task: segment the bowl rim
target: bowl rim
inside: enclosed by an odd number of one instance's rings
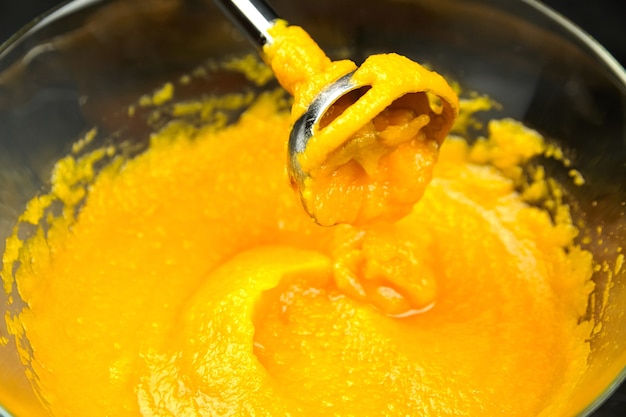
[[[626,69],[603,45],[577,24],[554,9],[540,2],[540,0],[518,0],[526,4],[530,7],[535,9],[540,13],[557,23],[559,27],[566,30],[591,51],[596,54],[600,61],[606,64],[608,68],[616,77],[626,92]]]
[[[99,3],[103,3],[108,0],[63,0],[58,4],[37,16],[23,26],[2,43],[0,43],[0,60],[4,59],[5,55],[9,53],[25,38],[29,35],[34,33],[54,21],[83,8]]]

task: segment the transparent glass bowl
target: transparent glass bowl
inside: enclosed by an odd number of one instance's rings
[[[600,260],[615,266],[618,248],[626,242],[626,73],[605,50],[568,21],[534,0],[434,0],[378,1],[356,0],[301,2],[274,0],[273,5],[287,21],[304,26],[333,58],[349,57],[359,63],[371,53],[395,51],[427,64],[465,88],[489,95],[503,105],[497,117],[510,116],[525,123],[560,145],[587,181],[584,186],[567,189],[576,203],[575,212],[592,230],[602,227],[603,237],[585,245]],[[0,249],[27,200],[47,185],[52,164],[70,151],[72,143],[92,127],[98,127],[98,140],[131,141],[145,144],[151,128],[141,117],[129,118],[126,109],[139,97],[211,61],[254,51],[209,0],[121,0],[115,1],[79,0],[70,2],[41,18],[0,47]],[[594,277],[597,295],[608,294],[608,308],[601,311],[598,302],[590,304],[588,315],[603,326],[592,336],[588,371],[578,387],[569,411],[571,415],[589,415],[626,377],[626,267],[618,271],[598,271]],[[243,77],[221,70],[177,93],[177,98],[255,89]],[[0,384],[23,387],[11,403],[36,401],[24,377],[13,344],[0,347]],[[547,167],[553,177],[567,179],[568,171],[557,165]],[[6,328],[0,326],[0,337],[6,336]]]

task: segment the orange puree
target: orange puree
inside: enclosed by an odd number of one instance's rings
[[[291,73],[302,49],[268,51],[268,57],[286,88],[296,96],[291,116],[280,104],[282,96],[271,92],[259,97],[233,126],[196,128],[177,122],[154,134],[148,150],[132,159],[116,156],[109,148],[59,161],[53,173],[51,192],[31,201],[6,245],[1,278],[12,302],[5,315],[30,381],[47,411],[54,416],[507,416],[556,416],[562,413],[586,364],[590,324],[579,321],[586,309],[592,270],[592,256],[573,244],[577,232],[564,206],[554,222],[546,211],[526,203],[517,189],[523,163],[546,149],[540,136],[511,120],[490,122],[489,136],[470,146],[458,137],[442,142],[457,109],[456,97],[440,77],[397,55],[373,57],[354,74],[372,88],[320,132],[300,159],[311,180],[302,196],[319,223],[353,222],[328,228],[312,222],[294,197],[285,172],[285,144],[292,123],[322,86],[356,67],[348,61],[332,63],[295,28],[295,42],[304,42],[307,58]],[[546,188],[539,185],[525,188],[536,203]],[[157,97],[164,103],[171,98],[170,87]],[[293,32],[278,25],[276,38]],[[408,80],[402,68],[414,71],[415,80]],[[379,145],[364,144],[374,134]],[[381,67],[393,75],[380,79]],[[16,411],[21,406],[0,398]]]
[[[55,416],[319,416],[407,416],[513,416],[558,415],[586,364],[588,325],[578,321],[585,310],[591,272],[591,256],[571,244],[575,232],[571,223],[553,224],[548,213],[525,204],[503,172],[541,151],[541,138],[512,121],[491,122],[491,136],[472,149],[461,139],[450,138],[443,144],[432,182],[410,214],[392,225],[322,227],[311,222],[293,195],[284,172],[285,141],[291,120],[270,95],[261,97],[235,125],[219,130],[172,126],[155,135],[148,151],[130,160],[115,159],[95,175],[90,168],[103,154],[63,160],[55,167],[52,194],[32,201],[20,221],[40,224],[39,230],[24,242],[16,236],[8,240],[2,275],[8,292],[15,287],[25,305],[15,304],[7,317],[32,382],[47,409]],[[519,141],[502,141],[513,131]],[[61,201],[68,210],[53,209]],[[72,207],[82,206],[76,219]]]
[[[357,225],[383,220],[394,221],[406,215],[420,198],[431,178],[439,147],[450,129],[458,110],[458,100],[455,93],[441,76],[404,57],[394,54],[372,55],[359,68],[351,61],[331,61],[302,29],[279,21],[270,31],[274,41],[264,48],[266,58],[280,82],[294,97],[292,121],[298,120],[321,89],[354,70],[351,79],[362,88],[337,102],[322,119],[303,152],[298,158],[306,179],[299,185],[301,198],[306,209],[319,224],[327,226],[342,223]]]

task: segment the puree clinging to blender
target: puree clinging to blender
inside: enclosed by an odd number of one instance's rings
[[[487,138],[472,145],[453,135],[444,142],[419,135],[412,143],[409,155],[426,155],[402,172],[427,169],[412,202],[393,216],[326,227],[312,222],[291,189],[285,170],[285,143],[293,119],[278,92],[260,95],[233,125],[196,128],[175,122],[153,135],[149,149],[132,159],[114,157],[98,171],[93,167],[111,153],[105,147],[80,158],[69,156],[55,166],[50,193],[33,199],[19,221],[38,225],[37,231],[25,240],[16,235],[8,239],[2,275],[7,293],[16,287],[25,307],[7,317],[32,383],[46,407],[55,416],[337,415],[342,416],[559,415],[587,362],[589,324],[578,320],[585,312],[590,286],[592,257],[573,243],[577,231],[564,209],[554,221],[545,210],[529,204],[516,188],[520,166],[546,149],[540,135],[511,120],[490,121]],[[385,152],[365,161],[357,177],[340,174],[313,191],[320,194],[345,180],[389,173]],[[340,197],[330,195],[322,202],[328,216],[345,208]],[[454,103],[448,86],[435,77],[429,87]],[[409,190],[416,185],[400,175],[392,180]],[[544,178],[526,189],[542,194]],[[299,113],[296,93],[294,115]]]

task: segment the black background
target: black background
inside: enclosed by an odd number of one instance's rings
[[[622,65],[626,67],[626,12],[624,12],[625,0],[544,0],[543,2],[561,13],[580,26],[605,47]],[[4,42],[16,31],[35,17],[62,2],[58,0],[0,0],[0,43]],[[626,417],[626,384],[622,384],[621,388],[599,409],[594,413],[592,417]]]

